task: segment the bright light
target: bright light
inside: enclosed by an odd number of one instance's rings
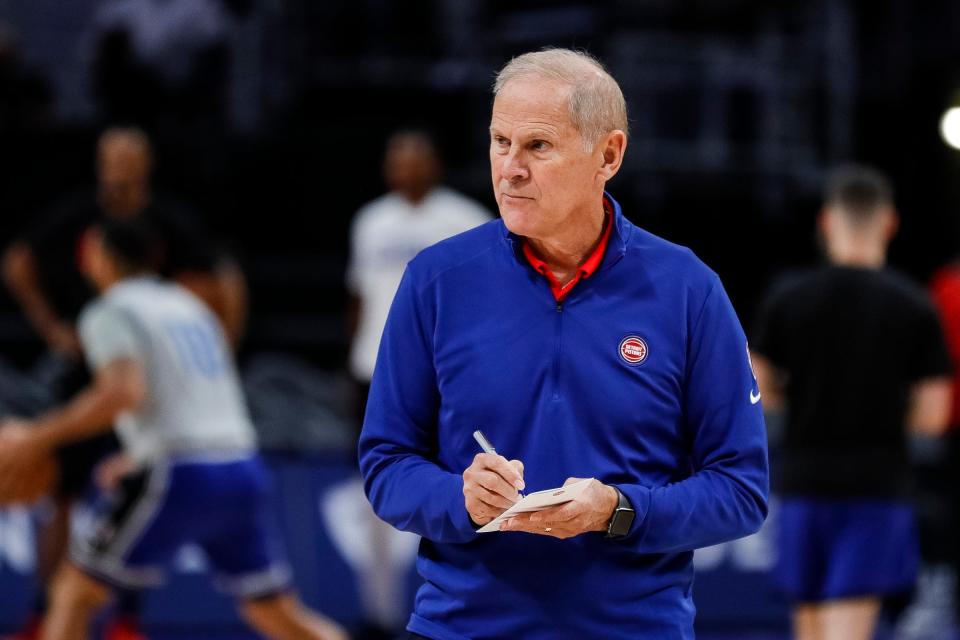
[[[945,112],[940,122],[940,129],[941,135],[946,143],[955,149],[960,150],[960,107],[952,107]]]

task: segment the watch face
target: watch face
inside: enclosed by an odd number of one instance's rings
[[[618,508],[611,522],[610,533],[616,536],[622,536],[628,533],[634,520],[635,514],[632,509],[620,509]]]

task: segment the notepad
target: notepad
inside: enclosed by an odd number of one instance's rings
[[[527,495],[499,516],[479,529],[477,533],[485,533],[499,531],[502,522],[517,514],[539,511],[549,507],[565,503],[573,500],[583,492],[594,478],[588,478],[565,486],[536,492]]]

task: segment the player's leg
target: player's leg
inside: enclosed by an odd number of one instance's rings
[[[824,529],[820,521],[822,508],[814,501],[803,498],[786,498],[781,502],[777,529],[778,535],[778,559],[775,571],[776,580],[783,591],[792,602],[792,623],[795,640],[822,640],[823,635],[819,604],[822,600],[828,556],[825,552]]]
[[[82,572],[69,562],[64,562],[54,578],[49,596],[48,610],[45,618],[41,635],[42,640],[85,640],[88,635],[89,623],[94,614],[110,600],[111,592],[109,588]]]
[[[818,606],[814,604],[801,604],[794,607],[792,615],[793,636],[794,640],[823,640],[823,633],[820,612]]]
[[[336,623],[317,614],[305,607],[291,591],[265,597],[245,600],[240,605],[240,610],[245,620],[259,633],[273,640],[347,640],[348,636]]]
[[[872,640],[881,606],[880,599],[868,597],[827,602],[820,606],[820,614],[823,632],[822,640]]]
[[[274,640],[340,640],[348,637],[335,622],[309,610],[300,602],[291,587],[290,570],[284,558],[282,541],[269,502],[269,475],[257,456],[229,463],[183,465],[180,469],[190,481],[194,499],[205,503],[211,528],[201,542],[218,574],[220,586],[237,600],[242,615],[256,630]],[[201,487],[209,487],[211,491],[201,491]]]
[[[32,603],[32,613],[26,629],[12,638],[22,640],[36,640],[39,636],[39,630],[48,605],[47,598],[57,571],[65,559],[70,527],[70,516],[74,503],[83,496],[90,485],[92,470],[103,455],[117,445],[115,438],[111,435],[87,440],[61,448],[57,453],[58,473],[57,483],[48,502],[41,512],[36,534],[37,582],[37,592]]]
[[[124,476],[109,494],[102,496],[95,506],[93,522],[71,540],[70,561],[65,562],[56,579],[50,595],[51,605],[45,618],[42,638],[52,640],[85,637],[90,616],[103,604],[105,594],[110,594],[115,590],[137,591],[154,586],[162,581],[164,564],[180,541],[179,530],[184,526],[169,515],[167,486],[168,468],[162,466],[155,469],[142,469]],[[139,637],[131,628],[128,637]]]

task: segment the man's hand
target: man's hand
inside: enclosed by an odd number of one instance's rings
[[[508,519],[501,524],[500,531],[519,531],[565,539],[588,532],[605,532],[619,502],[617,490],[594,479],[587,488],[576,498],[572,501],[536,512],[519,514]],[[568,478],[564,486],[582,480],[579,478]]]
[[[498,516],[519,500],[519,491],[525,488],[523,477],[523,464],[518,460],[509,461],[502,456],[485,453],[478,453],[471,464],[463,473],[463,490],[466,508],[473,522],[481,526],[486,524]]]

